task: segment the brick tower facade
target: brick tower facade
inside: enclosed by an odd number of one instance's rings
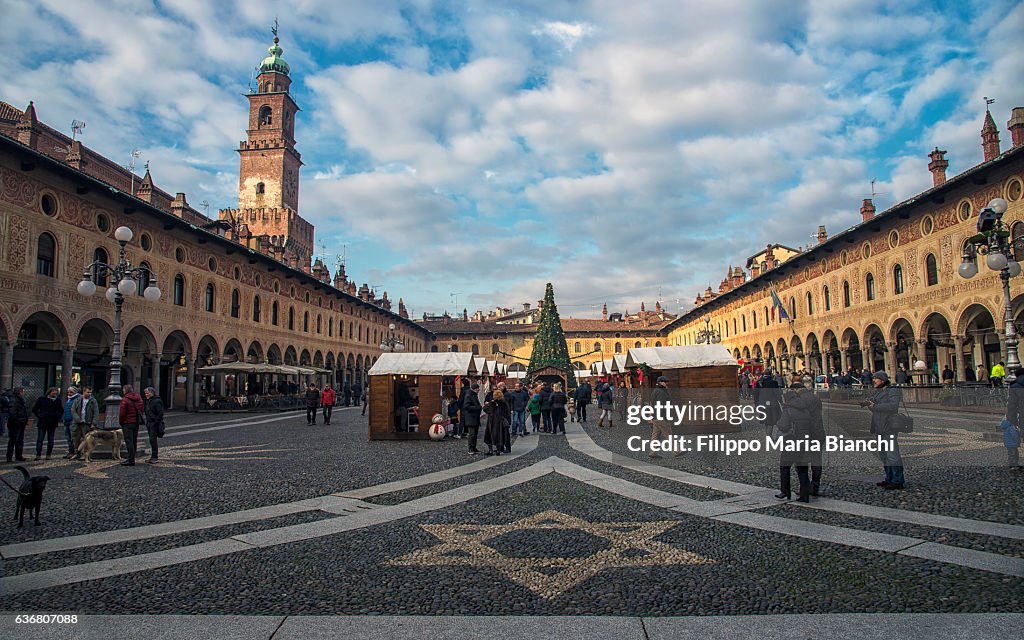
[[[294,125],[298,106],[289,94],[291,81],[289,66],[281,56],[282,50],[276,35],[267,56],[259,66],[256,91],[247,95],[250,107],[247,139],[240,142],[238,152],[240,157],[239,200],[238,210],[222,210],[219,217],[239,225],[245,224],[253,236],[267,236],[271,244],[285,249],[288,255],[297,259],[300,266],[308,267],[313,250],[313,226],[298,214],[299,173],[302,165],[300,154],[295,148]]]

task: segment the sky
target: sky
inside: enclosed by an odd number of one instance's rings
[[[931,187],[927,153],[937,146],[948,151],[949,176],[981,163],[980,128],[988,96],[1006,150],[1010,109],[1024,104],[1024,59],[1016,45],[1024,31],[1024,4],[1005,0],[938,2],[857,0],[575,1],[412,1],[0,0],[7,65],[0,98],[21,108],[34,99],[40,120],[65,131],[72,119],[86,120],[83,143],[125,164],[136,147],[162,190],[186,192],[193,207],[208,201],[210,210],[237,206],[238,141],[245,137],[248,85],[270,42],[275,16],[300,113],[296,121],[297,146],[303,158],[299,212],[316,226],[316,252],[333,265],[344,255],[349,276],[405,301],[413,315],[536,304],[550,280],[562,316],[595,317],[606,302],[611,311],[632,310],[661,299],[669,312],[691,307],[695,295],[770,242],[805,247],[821,223],[833,234],[858,223],[861,200],[873,195],[879,211]]]

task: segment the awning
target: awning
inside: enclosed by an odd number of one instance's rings
[[[268,364],[256,363],[232,362],[202,367],[197,370],[201,375],[228,374],[253,373],[276,373],[277,366]]]
[[[614,373],[624,373],[627,369],[626,363],[627,355],[619,354],[614,355],[611,361],[611,371]]]
[[[487,362],[485,358],[478,356],[473,356],[472,360],[474,364],[475,370],[477,375],[481,375],[485,376],[490,374],[487,366]]]
[[[436,353],[384,353],[370,369],[367,375],[433,375],[448,376],[475,375],[477,371],[474,357],[470,353],[450,352]]]
[[[625,366],[631,368],[643,363],[655,370],[660,370],[714,366],[737,366],[735,357],[724,347],[720,345],[694,345],[692,346],[678,346],[635,348],[629,349],[626,359]]]

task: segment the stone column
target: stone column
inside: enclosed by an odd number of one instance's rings
[[[873,358],[873,348],[869,346],[861,349],[862,359],[862,368],[865,368],[874,373],[875,369],[875,366]]]
[[[152,385],[155,390],[157,395],[159,395],[161,390],[160,377],[160,370],[162,354],[157,352],[152,355],[152,370],[151,375],[152,381]]]
[[[72,382],[74,347],[69,345],[62,349],[62,369],[60,398],[66,398],[67,389],[71,386]]]
[[[919,381],[924,384],[930,384],[931,378],[933,372],[927,361],[927,353],[926,340],[918,338],[914,340],[915,349],[910,356],[910,372],[914,371],[915,362],[919,360],[924,361],[926,366],[925,370],[929,374]],[[941,367],[938,367],[937,376],[941,376]],[[938,356],[938,350],[936,350],[936,359]]]
[[[886,342],[887,350],[884,355],[885,365],[885,369],[889,376],[891,381],[894,382],[897,369],[896,349],[897,343],[895,342]]]
[[[195,370],[195,362],[192,356],[189,354],[185,355],[186,367],[186,406],[187,410],[195,410],[197,406],[196,392],[194,380]]]
[[[953,351],[953,361],[954,381],[960,381],[964,380],[965,368],[963,356],[964,336],[957,335],[953,335],[952,338],[954,344]]]
[[[848,355],[845,347],[840,349],[840,365],[842,373],[848,371]]]
[[[14,343],[8,344],[0,344],[0,389],[5,390],[12,388],[13,384],[13,369]]]

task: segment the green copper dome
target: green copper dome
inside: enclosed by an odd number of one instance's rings
[[[260,67],[260,72],[279,72],[288,75],[290,71],[289,65],[281,56],[284,50],[279,46],[277,36],[275,37],[273,45],[267,50],[270,55],[261,62]]]

